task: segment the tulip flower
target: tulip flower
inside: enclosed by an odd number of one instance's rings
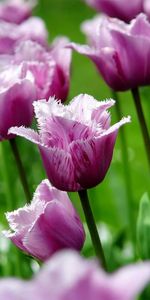
[[[150,16],[150,7],[149,0],[135,0],[128,2],[130,1],[122,0],[85,0],[85,2],[94,8],[98,11],[102,12],[111,17],[117,18],[122,20],[126,22],[128,22],[134,18],[140,13],[143,12]]]
[[[37,42],[45,46],[47,46],[47,42],[48,34],[44,23],[43,20],[37,17],[31,17],[23,22],[19,25],[3,21],[4,20],[0,21],[0,54],[12,54],[14,53],[14,49],[19,42],[21,41],[28,40],[32,40]]]
[[[82,258],[74,251],[62,251],[54,255],[49,261],[48,260],[36,276],[31,281],[23,281],[16,279],[6,279],[0,280],[0,298],[7,300],[23,300],[27,299],[38,300],[77,300],[75,299],[82,300],[84,299],[89,300],[134,300],[150,281],[150,262],[142,262],[124,267],[112,274],[105,273],[95,262],[86,260]]]
[[[48,180],[44,180],[37,188],[31,204],[19,209],[12,212],[8,212],[6,215],[11,231],[4,231],[5,236],[12,240],[15,245],[24,251],[37,258],[43,261],[49,258],[53,254],[57,251],[66,248],[70,248],[78,250],[82,248],[84,242],[85,236],[84,230],[81,222],[66,192],[60,191],[51,186]]]
[[[122,91],[136,88],[136,87],[150,84],[150,69],[149,65],[150,57],[150,24],[145,15],[143,14],[139,14],[136,19],[132,20],[130,25],[118,20],[105,17],[98,17],[91,21],[87,21],[82,25],[82,29],[88,38],[89,46],[72,43],[70,47],[74,49],[78,52],[89,57],[95,64],[98,70],[104,79],[111,88],[118,91]]]
[[[13,23],[19,24],[31,16],[32,10],[36,3],[36,1],[32,0],[26,0],[28,1],[22,0],[6,0],[0,3],[0,19],[8,22]]]
[[[32,104],[35,99],[36,95],[35,87],[34,83],[34,79],[31,72],[27,71],[24,64],[21,64],[17,66],[10,65],[5,65],[1,66],[0,79],[0,140],[7,139],[11,138],[12,136],[8,134],[8,129],[12,126],[22,126],[20,125],[28,126],[31,124],[33,116],[33,108]]]
[[[62,103],[54,98],[50,98],[48,102],[46,100],[42,100],[34,102],[35,115],[38,121],[39,133],[27,128],[21,127],[20,128],[14,127],[9,130],[9,133],[20,135],[38,145],[40,150],[45,168],[49,179],[53,185],[61,190],[72,191],[77,191],[95,186],[103,180],[109,167],[112,157],[114,147],[119,127],[124,124],[130,121],[129,117],[124,119],[112,126],[110,126],[110,115],[107,110],[110,106],[114,105],[115,101],[111,100],[100,102],[96,101],[93,97],[85,94],[81,94],[74,98],[69,104],[64,106]]]
[[[47,100],[50,96],[54,96],[62,101],[66,100],[68,94],[70,82],[70,76],[71,54],[71,50],[64,47],[69,42],[65,37],[61,37],[56,40],[51,44],[50,49],[46,49],[37,43],[32,41],[26,41],[22,42],[15,48],[14,53],[10,59],[11,63],[17,64],[22,62],[26,62],[27,68],[32,72],[37,90],[37,98],[40,99],[46,98]]]

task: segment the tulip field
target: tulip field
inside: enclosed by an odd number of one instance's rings
[[[128,4],[126,0],[4,0],[0,4],[0,188],[0,300],[150,300],[150,125],[150,0],[132,0]]]

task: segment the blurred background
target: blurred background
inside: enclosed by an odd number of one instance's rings
[[[130,93],[119,93],[122,116],[132,115],[132,123],[124,127],[127,143],[132,185],[131,195],[132,193],[132,204],[127,195],[126,190],[124,166],[122,160],[120,133],[119,133],[111,166],[104,181],[97,187],[89,191],[89,195],[94,215],[100,231],[110,265],[110,270],[114,269],[120,265],[133,259],[132,246],[130,242],[131,236],[131,227],[129,223],[128,201],[132,208],[132,226],[135,227],[140,200],[142,196],[149,188],[149,179],[148,166],[145,154],[143,142],[133,102]],[[49,32],[49,40],[50,44],[58,35],[65,35],[72,41],[79,43],[86,43],[85,38],[80,29],[80,25],[84,20],[92,18],[96,13],[80,0],[39,0],[39,3],[35,9],[34,14],[43,18]],[[0,229],[8,229],[5,219],[4,212],[12,210],[25,204],[25,198],[19,178],[14,159],[11,152],[9,143],[6,141],[0,144]],[[111,92],[97,72],[95,67],[89,59],[76,53],[73,53],[71,85],[68,100],[81,93],[87,93],[94,96],[96,99],[101,100],[112,97]],[[14,275],[28,277],[38,269],[38,265],[29,257],[21,253],[1,235],[0,240],[0,275]],[[30,188],[33,194],[36,187],[46,176],[43,169],[37,147],[33,144],[21,138],[17,138],[20,152],[26,171]],[[141,91],[143,108],[149,127],[150,125],[149,113],[150,107],[150,92],[149,88],[142,88]],[[71,198],[79,212],[82,219],[84,221],[82,210],[76,193],[70,193]],[[87,235],[87,239],[82,253],[87,256],[93,255],[90,239]],[[118,120],[114,106],[111,110],[112,124]],[[113,251],[110,245],[113,246]],[[138,248],[135,252],[138,253]]]

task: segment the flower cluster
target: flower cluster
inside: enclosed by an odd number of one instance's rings
[[[55,96],[62,101],[66,100],[69,90],[70,76],[71,50],[64,47],[68,42],[67,37],[61,37],[57,39],[49,46],[47,41],[48,37],[48,33],[43,20],[37,17],[31,17],[31,8],[36,4],[32,1],[17,0],[9,0],[0,4],[0,64],[1,68],[0,73],[0,83],[1,81],[0,96],[1,100],[0,107],[0,113],[1,117],[0,126],[0,140],[12,138],[12,136],[7,134],[8,130],[11,126],[17,126],[21,125],[28,126],[31,124],[33,117],[33,108],[32,104],[34,100],[45,98],[47,99],[51,96]]]
[[[25,138],[38,146],[39,150],[48,179],[43,180],[36,189],[32,201],[21,208],[6,212],[6,216],[10,229],[3,231],[3,235],[21,250],[36,259],[45,263],[37,275],[29,281],[18,280],[9,278],[0,280],[0,299],[11,300],[23,300],[27,299],[38,300],[130,300],[134,300],[150,281],[150,261],[144,262],[124,267],[112,274],[108,274],[102,269],[107,267],[107,257],[104,252],[88,198],[87,190],[96,186],[104,180],[111,163],[119,128],[131,120],[130,116],[121,119],[119,106],[117,106],[120,121],[111,126],[111,116],[108,110],[115,104],[115,100],[111,99],[99,101],[87,94],[80,94],[67,104],[64,104],[69,92],[71,59],[72,49],[89,57],[95,64],[98,70],[112,90],[123,91],[130,89],[136,94],[137,111],[140,117],[147,152],[150,156],[150,139],[141,107],[137,87],[150,84],[150,24],[144,12],[148,15],[150,8],[148,1],[136,0],[131,2],[127,5],[126,1],[112,0],[86,0],[87,3],[113,17],[117,17],[130,23],[104,16],[97,16],[91,21],[87,21],[82,24],[82,31],[86,34],[89,45],[81,45],[69,42],[67,37],[58,37],[49,46],[48,39],[48,32],[43,20],[32,16],[32,9],[37,2],[33,0],[7,0],[0,5],[0,141],[9,139],[18,164],[24,190],[28,188],[21,160],[14,140],[17,135]],[[100,266],[96,261],[84,260],[78,253],[83,247],[85,239],[85,231],[80,217],[67,192],[78,192],[95,252],[99,260]],[[145,236],[142,231],[143,218],[141,213],[139,230],[144,242]],[[37,121],[37,130],[30,128],[34,116]],[[130,185],[126,168],[127,185],[130,191]],[[125,148],[125,159],[128,159],[128,152]],[[125,147],[125,139],[123,134],[123,143]]]

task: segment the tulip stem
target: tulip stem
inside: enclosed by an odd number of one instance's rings
[[[142,107],[141,102],[139,91],[136,87],[135,89],[132,89],[132,93],[136,109],[139,121],[141,128],[142,133],[145,146],[145,151],[146,149],[147,157],[149,166],[150,168],[150,139],[148,130],[144,115]]]
[[[29,191],[29,189],[27,180],[25,172],[20,156],[16,141],[15,139],[10,139],[9,142],[10,140],[10,145],[15,159],[19,174],[20,178],[24,191],[26,198],[27,203],[29,203],[31,199],[30,189]]]
[[[15,200],[13,193],[13,189],[10,188],[11,186],[10,174],[8,166],[8,162],[5,144],[5,142],[1,142],[0,147],[1,166],[1,173],[3,181],[5,195],[6,197],[6,203],[5,201],[6,206],[5,207],[6,211],[10,211],[14,208],[13,207]],[[12,262],[5,258],[5,260],[1,260],[1,265],[4,277],[5,276],[10,276],[11,273],[12,275],[13,266]],[[1,251],[1,247],[0,249],[0,256],[3,257],[3,253]],[[2,263],[5,261],[5,264]]]
[[[7,150],[5,141],[4,141],[2,142],[1,143],[0,154],[2,155],[1,164],[2,169],[3,181],[6,197],[6,203],[7,211],[12,211],[10,210],[16,209],[17,204],[16,204],[15,200],[16,198],[14,194],[14,189],[10,188],[12,187],[12,178],[10,178],[9,164],[7,156]]]
[[[12,187],[12,179],[10,175],[9,164],[7,154],[8,154],[7,151],[8,150],[6,146],[7,146],[5,141],[1,142],[0,154],[2,155],[1,163],[2,169],[2,173],[4,181],[3,183],[5,188],[6,198],[6,210],[9,211],[16,209],[17,205],[16,200],[16,196]],[[8,253],[7,254],[7,262],[5,263],[4,270],[4,275],[6,276],[14,275],[14,274],[21,277],[21,268],[20,270],[21,263],[17,252],[14,246],[11,248],[10,248]],[[14,261],[13,261],[10,259],[12,254],[14,255]],[[14,266],[15,264],[15,268]]]
[[[126,188],[126,197],[128,213],[128,219],[130,228],[131,236],[131,237],[135,246],[136,235],[134,215],[134,205],[133,196],[132,185],[130,168],[129,159],[127,142],[125,133],[125,129],[126,128],[122,127],[120,129],[120,139],[121,153],[123,165],[124,176]],[[112,90],[112,94],[114,99],[116,99],[116,106],[115,104],[117,118],[119,121],[122,117],[121,108],[119,101],[119,98],[117,93],[116,92]]]
[[[95,222],[92,211],[90,205],[88,197],[87,190],[82,190],[78,192],[79,194],[80,199],[85,216],[87,224],[91,237],[92,242],[95,250],[95,252],[103,268],[106,270],[106,262],[102,246],[100,239]]]

